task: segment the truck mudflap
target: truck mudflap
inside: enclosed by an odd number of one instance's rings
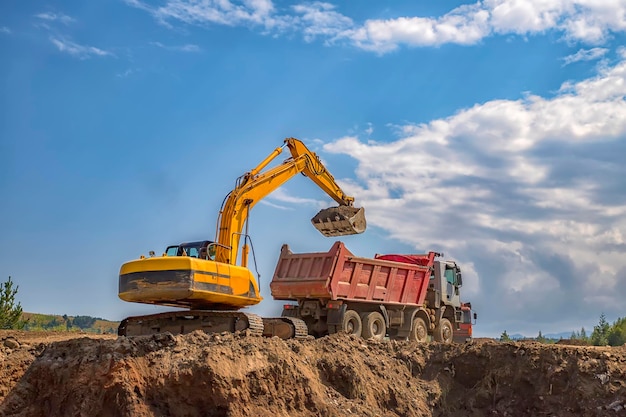
[[[169,312],[150,315],[129,317],[123,320],[118,327],[118,336],[140,336],[166,332],[176,335],[190,333],[197,330],[201,330],[207,333],[213,333],[247,331],[253,336],[262,336],[264,331],[263,319],[258,315],[250,313],[227,311],[191,310],[189,311]]]
[[[323,209],[314,216],[311,220],[312,224],[325,236],[330,237],[356,234],[363,233],[366,228],[366,221],[364,212],[364,208],[358,208],[350,206],[340,206]]]

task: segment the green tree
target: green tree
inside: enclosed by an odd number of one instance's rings
[[[588,338],[584,327],[582,327],[580,332],[579,337],[582,340],[588,340]]]
[[[511,341],[511,339],[508,334],[506,330],[501,334],[500,339],[500,341]]]
[[[0,288],[0,329],[23,329],[26,322],[21,319],[22,315],[22,308],[19,302],[16,303],[15,297],[18,291],[18,286],[13,287],[13,283],[9,275],[8,281],[4,282]]]
[[[72,325],[72,319],[65,314],[62,317],[64,321],[67,332],[68,331],[71,329]]]
[[[44,329],[50,329],[56,327],[58,324],[57,320],[53,318],[54,319],[52,319],[43,325]]]
[[[608,338],[610,327],[609,323],[606,321],[606,317],[604,313],[601,313],[598,325],[594,326],[594,329],[591,336],[591,343],[596,346],[606,346],[608,343]]]
[[[608,333],[607,340],[608,344],[612,346],[620,346],[626,344],[626,318],[618,318],[617,322],[614,322],[610,329]]]
[[[73,325],[74,325],[82,329],[87,329],[94,325],[96,321],[96,318],[89,316],[75,316],[73,320]]]
[[[536,341],[543,343],[547,342],[546,341],[546,338],[543,336],[541,331],[540,330],[536,339]]]
[[[621,328],[617,327],[618,328],[612,328],[607,337],[607,341],[610,346],[620,346],[626,343],[626,333]]]

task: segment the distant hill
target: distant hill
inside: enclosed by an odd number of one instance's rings
[[[104,334],[116,334],[120,322],[106,320],[101,318],[88,316],[81,316],[53,315],[23,312],[22,319],[27,322],[23,330],[34,331],[69,331],[76,332],[80,331],[89,333]]]
[[[563,332],[559,333],[549,334],[544,335],[545,338],[550,339],[569,339],[572,334],[572,331],[568,332]]]
[[[563,339],[569,339],[572,333],[571,331],[569,332],[553,333],[549,334],[545,334],[542,336],[546,339],[558,340]],[[514,340],[523,339],[533,339],[537,337],[537,335],[531,337],[525,336],[521,334],[515,333],[517,334],[510,335],[510,338]]]

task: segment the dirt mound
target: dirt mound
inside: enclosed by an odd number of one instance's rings
[[[7,336],[0,332],[0,416],[72,415],[77,416],[334,416],[517,416],[540,415],[571,416],[626,416],[626,349],[544,345],[537,343],[501,343],[489,341],[447,345],[435,343],[422,345],[394,341],[376,342],[343,335],[336,335],[314,340],[286,340],[251,337],[242,334],[212,335],[197,332],[183,336],[157,335],[151,337],[79,338],[35,344],[27,342],[18,335]]]

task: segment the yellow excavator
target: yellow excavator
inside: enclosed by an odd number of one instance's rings
[[[366,228],[364,209],[353,207],[354,198],[346,195],[315,153],[311,151],[298,139],[286,138],[282,147],[278,147],[256,167],[237,179],[235,187],[226,197],[219,213],[215,241],[206,240],[169,246],[161,256],[155,256],[154,252],[122,265],[119,276],[119,297],[125,301],[186,308],[185,310],[131,317],[122,320],[117,332],[121,336],[145,335],[168,331],[176,335],[202,329],[206,333],[246,331],[253,335],[276,336],[287,338],[307,336],[308,330],[304,322],[295,318],[262,318],[255,314],[237,311],[245,307],[258,304],[262,300],[257,281],[248,267],[249,246],[248,221],[251,207],[299,173],[308,177],[338,203],[338,206],[321,210],[310,221],[326,237],[363,233]],[[264,170],[286,147],[292,156],[275,167]],[[243,239],[241,254],[238,248]]]

